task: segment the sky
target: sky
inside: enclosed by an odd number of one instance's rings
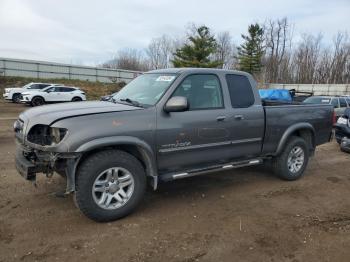
[[[76,64],[93,65],[99,64],[112,58],[120,49],[129,48],[143,49],[147,47],[151,39],[166,34],[178,37],[185,34],[185,28],[190,22],[200,25],[205,24],[215,33],[222,31],[229,31],[235,42],[239,44],[241,40],[241,34],[246,32],[249,24],[257,22],[262,23],[268,19],[275,19],[287,17],[293,25],[296,38],[304,33],[323,33],[324,41],[330,43],[334,35],[340,31],[350,33],[350,0],[295,0],[291,1],[277,0],[249,0],[245,1],[225,0],[119,0],[0,0],[0,57],[29,59]]]

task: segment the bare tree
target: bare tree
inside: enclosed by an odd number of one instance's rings
[[[215,59],[223,62],[222,67],[222,68],[227,69],[231,69],[235,67],[236,61],[235,56],[236,52],[236,48],[232,40],[232,38],[229,32],[228,31],[224,31],[217,34],[216,38],[217,46],[217,50],[215,54]]]
[[[265,75],[266,81],[271,82],[277,82],[285,78],[290,78],[290,74],[289,70],[290,64],[290,56],[293,31],[291,26],[286,17],[285,18],[279,19],[275,21],[270,19],[264,26],[265,36],[265,56],[264,60],[265,68]]]
[[[333,83],[348,82],[349,80],[349,76],[350,75],[346,76],[347,67],[349,66],[350,61],[350,44],[348,41],[348,35],[344,33],[339,32],[334,39],[333,44],[334,48],[333,52],[333,56],[330,65],[330,76],[328,80],[329,83]]]
[[[136,49],[133,49],[128,48],[120,50],[119,50],[115,58],[112,59],[103,64],[104,67],[112,68],[129,70],[142,71],[146,71],[149,69],[148,62],[145,58],[142,52]]]
[[[146,53],[149,59],[150,67],[152,69],[154,69],[167,68],[171,66],[171,59],[172,59],[175,48],[174,40],[172,40],[169,36],[165,35],[162,36],[157,38],[153,38],[150,43],[147,49],[146,48]]]
[[[301,83],[315,83],[315,78],[317,70],[317,64],[320,54],[322,35],[320,34],[316,36],[310,35],[303,35],[302,40],[298,46],[296,50],[294,55],[295,71],[295,78],[296,82]]]

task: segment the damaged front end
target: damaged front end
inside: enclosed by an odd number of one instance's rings
[[[56,150],[58,145],[63,141],[68,131],[62,128],[52,127],[45,125],[36,125],[30,128],[29,132],[25,136],[25,126],[22,120],[19,119],[15,122],[14,127],[17,145],[15,162],[17,171],[26,179],[35,182],[37,173],[42,173],[49,177],[51,177],[55,171],[56,172],[67,179],[66,194],[75,191],[75,182],[74,175],[77,163],[80,157],[79,153],[60,152]]]

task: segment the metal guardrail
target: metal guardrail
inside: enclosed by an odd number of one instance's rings
[[[118,69],[113,69],[96,67],[72,65],[68,64],[57,63],[41,61],[19,59],[3,58],[0,57],[0,75],[5,76],[13,76],[37,78],[49,79],[52,78],[61,78],[83,80],[97,82],[97,81],[106,83],[123,81],[127,83],[143,72]]]
[[[307,92],[311,92],[315,95],[335,96],[348,95],[350,96],[350,84],[280,84],[268,83],[264,85],[264,87],[270,89],[295,89],[296,91]]]

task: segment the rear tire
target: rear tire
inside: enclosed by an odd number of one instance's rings
[[[44,98],[40,97],[41,96],[37,96],[33,98],[32,97],[31,104],[33,107],[38,106],[44,105],[45,103],[45,102]]]
[[[275,157],[272,162],[272,166],[275,174],[282,179],[290,181],[296,180],[303,176],[305,170],[307,166],[309,158],[309,154],[308,147],[304,139],[300,138],[301,137],[292,136],[287,143],[284,148],[281,154]]]
[[[77,172],[75,197],[76,203],[81,211],[89,218],[98,222],[106,222],[116,220],[130,214],[140,203],[144,195],[146,188],[146,177],[144,168],[138,160],[133,156],[123,151],[117,150],[106,150],[94,154],[85,159],[79,167]]]
[[[13,94],[12,98],[12,102],[15,103],[20,103],[21,98],[21,94],[17,93],[16,93],[14,94]]]

